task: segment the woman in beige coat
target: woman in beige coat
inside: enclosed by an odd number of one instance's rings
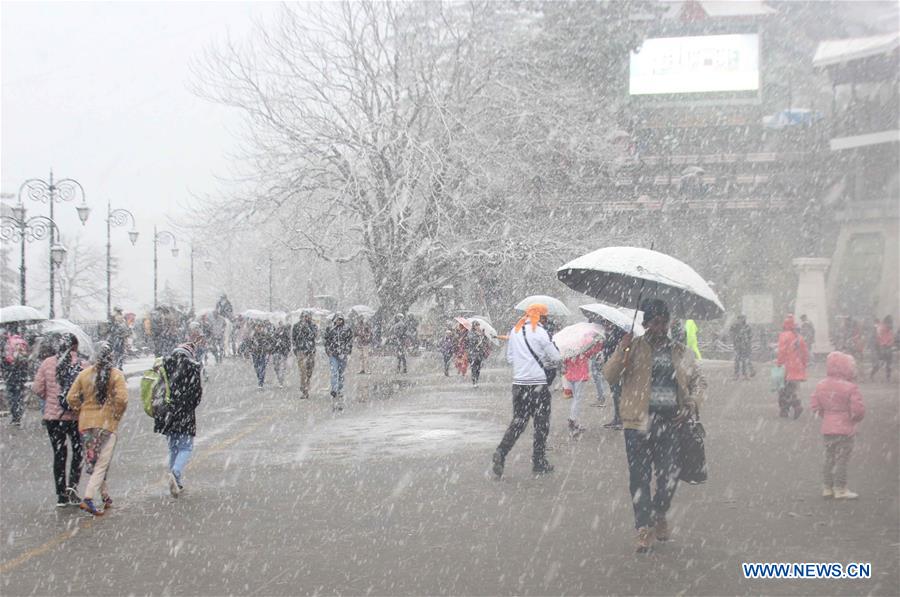
[[[84,450],[85,472],[90,474],[80,507],[95,516],[102,515],[112,504],[106,481],[116,442],[118,425],[127,408],[128,395],[126,381],[123,373],[112,366],[113,355],[109,344],[102,342],[96,347],[95,363],[80,373],[68,392],[67,401],[71,409],[77,414]],[[95,505],[94,500],[98,489],[105,508],[100,511]]]

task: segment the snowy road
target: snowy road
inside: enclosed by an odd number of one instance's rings
[[[169,498],[163,482],[166,455],[164,439],[155,435],[134,391],[109,479],[116,509],[94,521],[74,509],[54,509],[48,440],[31,410],[22,429],[0,428],[3,499],[0,591],[4,595],[123,594],[220,595],[369,594],[384,595],[441,594],[898,594],[899,473],[897,460],[898,388],[879,383],[862,385],[869,413],[861,428],[851,466],[851,484],[863,497],[855,503],[825,502],[818,496],[822,449],[817,423],[806,414],[798,421],[778,419],[764,374],[752,382],[731,383],[724,364],[707,364],[711,398],[704,412],[711,462],[711,482],[701,487],[680,486],[671,515],[676,540],[643,557],[632,554],[632,518],[621,434],[600,428],[610,409],[584,407],[585,437],[573,443],[564,432],[566,402],[555,397],[550,455],[556,474],[538,479],[530,475],[530,430],[511,453],[504,479],[495,483],[484,474],[510,414],[507,369],[488,369],[479,390],[438,373],[434,363],[415,360],[409,377],[350,375],[352,404],[341,418],[332,417],[325,395],[326,363],[316,365],[317,396],[308,402],[295,399],[296,372],[292,371],[288,389],[255,392],[249,363],[232,361],[214,370],[198,415],[200,430],[183,498]],[[744,580],[739,566],[743,562],[872,562],[873,579],[863,581]]]

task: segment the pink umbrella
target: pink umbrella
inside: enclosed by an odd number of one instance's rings
[[[468,319],[458,316],[457,317],[453,318],[467,330],[471,330],[472,326],[470,321]]]
[[[580,322],[565,327],[553,335],[553,341],[559,350],[563,359],[574,358],[594,348],[605,339],[605,333],[602,327],[598,324],[586,322]]]

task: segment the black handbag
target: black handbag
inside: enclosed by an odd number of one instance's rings
[[[678,464],[680,469],[679,480],[691,484],[700,484],[707,481],[707,465],[705,453],[705,430],[698,418],[692,417],[678,426]]]
[[[530,346],[527,339],[527,335],[525,331],[527,324],[522,328],[523,336],[526,346],[533,357],[542,369],[547,380],[545,385],[551,386],[557,374],[557,368],[547,368],[539,358]]]

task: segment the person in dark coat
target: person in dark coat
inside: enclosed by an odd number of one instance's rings
[[[325,351],[329,359],[331,374],[331,386],[332,408],[333,412],[341,412],[343,408],[343,387],[347,363],[353,347],[353,331],[346,323],[342,314],[336,313],[333,317],[331,326],[326,330],[324,337]]]
[[[196,408],[200,404],[202,396],[201,367],[196,354],[196,347],[189,342],[178,346],[170,356],[164,358],[163,365],[169,382],[170,402],[166,408],[154,413],[154,432],[167,436],[169,452],[169,471],[168,480],[170,492],[173,497],[178,497],[183,489],[183,472],[192,454],[194,437],[196,433]]]
[[[444,374],[445,376],[449,376],[449,368],[454,356],[455,346],[455,341],[453,331],[448,329],[444,332],[444,337],[440,340],[438,348],[442,357]]]
[[[230,321],[233,319],[234,314],[233,307],[227,296],[223,293],[218,300],[214,310],[216,314]]]
[[[472,383],[474,387],[477,387],[479,381],[482,364],[488,355],[489,351],[489,341],[478,321],[472,322],[472,330],[467,334],[466,341],[466,346],[467,354],[470,366]]]
[[[25,387],[30,371],[29,348],[27,342],[20,335],[12,334],[7,339],[2,360],[0,363],[6,387],[6,398],[10,408],[11,416],[10,424],[14,426],[20,426],[22,417],[24,413],[24,397]]]
[[[389,339],[394,348],[397,359],[397,373],[407,373],[407,367],[406,352],[408,340],[408,328],[407,323],[402,313],[398,313],[395,318],[395,322],[391,327],[390,335]]]
[[[265,321],[253,320],[249,322],[251,327],[247,342],[249,350],[258,382],[258,390],[263,389],[268,361],[273,348],[273,331],[270,324]]]
[[[309,399],[310,382],[315,362],[316,341],[318,334],[318,328],[313,321],[310,313],[304,312],[301,316],[300,321],[292,326],[291,337],[293,351],[298,363],[300,378],[301,399]]]
[[[291,351],[291,338],[290,329],[286,323],[277,325],[274,331],[272,341],[272,358],[273,366],[277,379],[279,388],[283,388],[284,384],[285,364]]]
[[[745,315],[739,315],[736,321],[729,329],[734,349],[734,380],[738,380],[742,374],[745,380],[756,374],[751,361],[752,343],[752,329],[748,323]]]

